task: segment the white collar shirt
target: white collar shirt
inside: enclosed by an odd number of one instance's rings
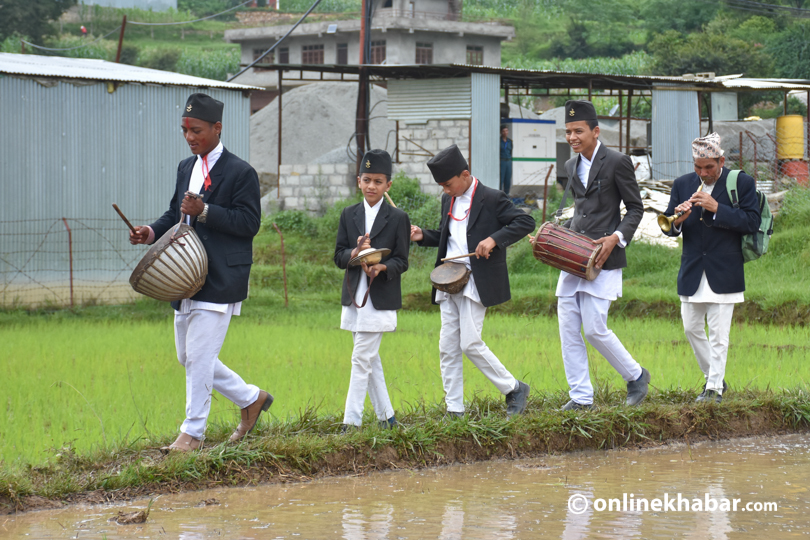
[[[471,185],[460,197],[456,197],[452,203],[452,217],[448,215],[449,225],[449,234],[446,257],[451,257],[468,254],[470,250],[467,241],[467,230],[469,222],[469,214],[471,207],[473,194],[478,183],[478,179],[474,178]],[[481,301],[472,274],[470,274],[468,283],[461,293],[477,302]],[[464,257],[451,262],[463,264],[470,270],[471,266],[469,257]],[[441,291],[437,291],[436,302],[446,299],[447,294]]]
[[[195,193],[202,194],[204,182],[203,169],[203,156],[197,154],[197,158],[193,168],[189,184],[188,190]],[[210,176],[210,170],[212,170],[223,153],[224,147],[220,141],[216,147],[207,154],[206,153],[207,171]]]

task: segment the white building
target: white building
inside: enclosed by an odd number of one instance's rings
[[[493,23],[473,23],[461,22],[461,0],[372,0],[375,6],[371,27],[371,55],[366,64],[399,64],[403,65],[460,64],[501,66],[501,41],[512,39],[515,34],[514,27]],[[272,53],[265,58],[262,63],[279,64],[322,64],[355,65],[359,64],[360,34],[360,18],[351,20],[329,21],[302,24]],[[241,64],[247,65],[262,54],[290,29],[290,25],[227,30],[225,34],[226,41],[241,44]],[[239,77],[238,82],[273,89],[278,85],[276,73],[260,69],[253,69]]]

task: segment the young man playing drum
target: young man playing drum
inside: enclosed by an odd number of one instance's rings
[[[570,389],[570,399],[562,410],[590,409],[593,403],[593,388],[589,375],[587,350],[581,331],[592,346],[606,358],[627,383],[627,405],[637,405],[646,397],[650,375],[628,352],[617,337],[607,326],[608,307],[622,292],[622,268],[626,266],[625,248],[635,232],[643,216],[643,207],[632,163],[629,157],[607,148],[598,140],[599,130],[595,108],[589,101],[568,101],[565,106],[566,140],[577,155],[565,163],[568,179],[567,189],[572,192],[575,199],[574,217],[563,225],[571,230],[589,237],[603,246],[594,264],[601,272],[592,282],[564,271],[560,273],[556,293],[558,300],[558,319],[565,372]],[[620,202],[626,205],[625,218],[620,215]]]
[[[524,412],[530,388],[526,383],[517,380],[483,342],[481,335],[486,308],[508,301],[511,297],[506,262],[506,248],[526,236],[536,226],[533,218],[515,207],[504,192],[487,187],[470,174],[468,165],[457,146],[453,145],[436,154],[428,163],[434,179],[443,189],[441,222],[438,230],[425,230],[411,225],[411,239],[424,246],[439,247],[436,266],[440,266],[443,258],[468,254],[474,248],[474,257],[457,258],[455,262],[464,264],[472,273],[460,293],[451,294],[432,288],[433,303],[440,305],[442,325],[440,336],[440,366],[448,414],[460,417],[464,412],[463,389],[463,354],[506,396],[507,416],[512,416]]]
[[[181,126],[185,138],[194,157],[182,161],[178,168],[175,190],[168,210],[153,225],[137,227],[130,237],[131,244],[151,244],[182,219],[193,225],[206,250],[208,259],[208,274],[203,288],[192,298],[173,303],[176,348],[179,361],[186,371],[186,417],[178,437],[165,451],[189,451],[201,447],[210,407],[212,390],[216,390],[241,408],[241,422],[230,438],[232,442],[240,441],[253,429],[261,412],[267,410],[273,401],[272,396],[255,386],[246,384],[240,376],[222,363],[218,358],[231,318],[240,314],[241,302],[247,297],[249,276],[252,259],[252,240],[260,228],[260,192],[257,174],[251,166],[225,149],[220,140],[223,103],[203,94],[193,94],[188,99],[182,115]]]
[[[358,187],[364,196],[364,202],[343,209],[337,235],[334,261],[338,267],[347,271],[342,290],[341,329],[351,331],[354,344],[351,361],[351,375],[343,422],[344,430],[361,424],[366,393],[369,397],[381,427],[388,428],[397,424],[392,405],[387,390],[379,350],[383,333],[396,331],[397,310],[402,307],[400,277],[408,268],[410,222],[406,213],[386,203],[383,198],[391,186],[392,160],[385,150],[371,150],[363,156],[358,177]],[[373,248],[391,250],[376,264],[349,265],[359,252]]]

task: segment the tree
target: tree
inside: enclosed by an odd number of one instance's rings
[[[810,23],[802,21],[794,24],[786,30],[771,37],[766,49],[773,59],[774,71],[774,76],[787,78],[804,79],[810,78]]]
[[[25,35],[35,41],[41,41],[43,37],[52,35],[56,32],[51,22],[56,20],[70,7],[76,4],[76,0],[0,0],[0,41],[13,35]]]
[[[771,76],[769,65],[770,59],[761,46],[717,33],[695,33],[684,36],[678,31],[670,30],[653,38],[649,46],[649,51],[653,56],[653,72],[658,75],[680,76],[685,73],[712,72],[722,75],[741,73],[751,77]]]

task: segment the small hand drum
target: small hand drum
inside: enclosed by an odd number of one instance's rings
[[[370,249],[363,250],[356,256],[349,261],[349,266],[358,266],[364,263],[370,266],[379,263],[382,259],[384,257],[390,254],[391,250],[386,248],[377,249],[373,248],[368,248]]]
[[[461,292],[469,280],[470,271],[465,264],[449,262],[445,263],[435,268],[430,275],[430,279],[434,287],[438,290],[451,294],[455,294]]]

